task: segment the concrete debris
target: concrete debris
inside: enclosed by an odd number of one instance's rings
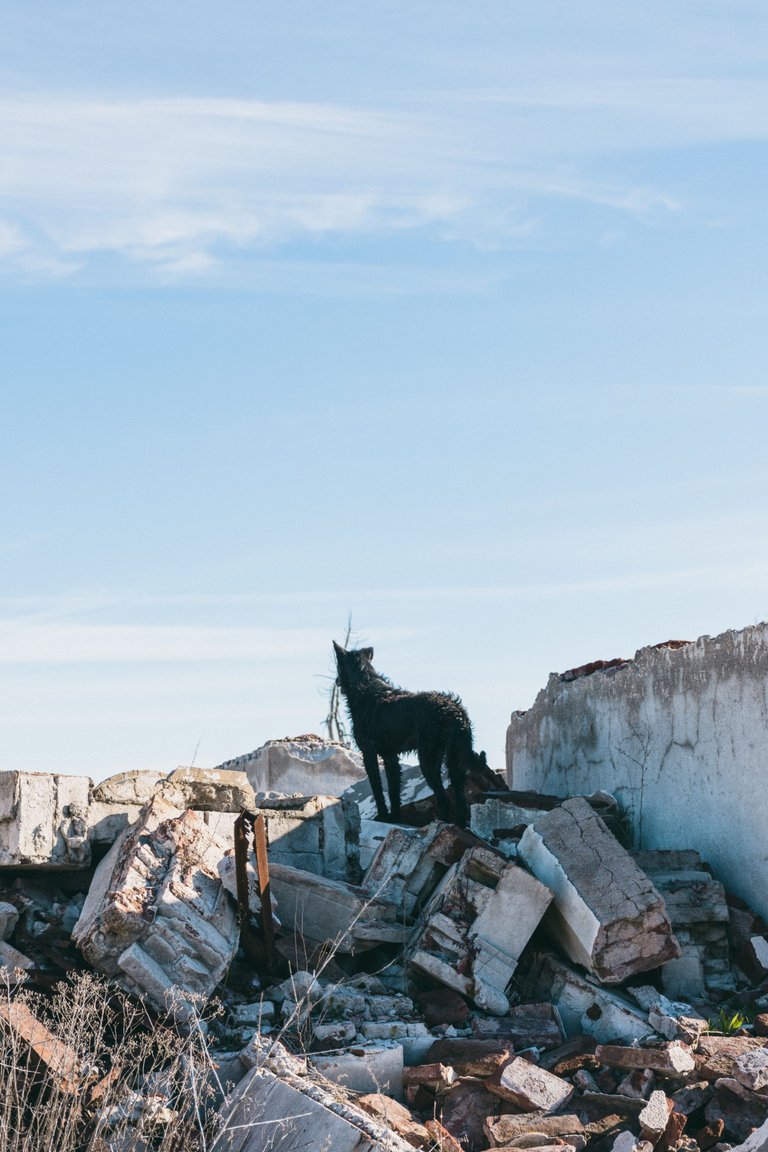
[[[550,890],[517,865],[486,849],[472,847],[448,872],[424,910],[423,923],[418,926],[409,941],[408,954],[410,966],[470,998],[477,1006],[503,1016],[509,1009],[506,989],[515,972],[519,958],[552,899]]]
[[[582,965],[603,983],[618,983],[680,955],[663,900],[650,881],[610,832],[585,799],[575,797],[537,820],[526,829],[517,850],[532,872],[555,893],[548,917],[554,936],[572,960]],[[605,876],[610,876],[611,884],[605,884]]]
[[[667,964],[662,969],[662,980],[669,995],[677,999],[675,983],[680,964],[689,963],[689,972],[699,966],[700,972],[699,985],[695,986],[689,973],[687,980],[688,995],[700,995],[707,991],[720,995],[734,992],[735,984],[730,962],[729,931],[731,915],[723,885],[713,877],[697,852],[690,850],[680,851],[659,850],[634,853],[633,857],[638,865],[651,879],[663,897],[675,936],[681,948],[681,958],[670,961],[671,973],[667,974]]]
[[[72,938],[91,965],[147,1000],[158,1010],[188,1015],[195,996],[204,1003],[222,979],[236,951],[238,934],[233,904],[218,876],[218,864],[227,846],[210,833],[201,816],[190,810],[182,813],[158,798],[143,807],[140,819],[123,834],[98,867]]]
[[[359,887],[323,877],[287,865],[272,865],[270,869],[271,889],[276,898],[282,919],[297,926],[305,939],[316,944],[330,941],[337,952],[344,953],[360,952],[382,943],[404,944],[409,933],[402,923],[398,907],[391,902],[372,897]]]
[[[541,1111],[547,1113],[554,1112],[563,1107],[572,1098],[574,1091],[573,1086],[565,1080],[531,1063],[523,1057],[515,1057],[486,1079],[485,1088],[524,1111]]]
[[[452,825],[436,822],[423,829],[414,831],[397,827],[391,829],[377,850],[362,880],[362,887],[371,894],[385,898],[402,907],[407,917],[413,918],[432,894],[450,867],[458,862],[470,847],[482,847],[481,842],[471,834]]]
[[[296,737],[269,741],[251,753],[223,763],[219,769],[244,772],[253,790],[258,793],[272,792],[305,796],[325,795],[338,797],[351,785],[366,778],[361,756],[355,751],[335,742],[328,741],[317,735],[308,734]]]
[[[605,794],[568,799],[495,789],[472,806],[472,832],[433,820],[415,828],[362,821],[354,795],[362,780],[339,796],[344,750],[312,736],[266,744],[259,754],[212,770],[180,768],[170,773],[122,773],[94,787],[86,780],[7,772],[0,777],[0,1033],[10,1036],[35,1068],[72,1095],[84,1082],[104,1152],[149,1152],[178,1121],[178,1105],[147,1079],[110,1098],[90,1067],[38,1019],[20,987],[47,990],[86,963],[162,1015],[163,1027],[189,1034],[209,998],[220,1005],[201,1026],[218,1075],[211,1109],[219,1108],[215,1152],[254,1152],[264,1146],[290,1152],[300,1147],[480,1152],[490,1147],[531,1152],[723,1152],[742,1140],[750,1152],[768,1152],[768,1134],[753,1147],[747,1143],[768,1117],[768,1013],[768,926],[741,901],[730,897],[692,850],[627,853],[610,829],[617,824],[617,804]],[[276,941],[275,966],[243,947],[235,902],[233,824],[240,810],[264,814]],[[430,805],[416,768],[406,818],[429,821]],[[251,861],[249,933],[260,932],[261,899]]]
[[[0,868],[42,868],[81,869],[90,865],[90,845],[88,840],[86,815],[88,810],[90,781],[84,777],[7,771],[0,773]]]
[[[412,1145],[350,1103],[341,1104],[332,1093],[298,1077],[277,1074],[265,1068],[253,1068],[236,1086],[221,1114],[222,1131],[210,1152],[262,1152],[266,1147],[272,1152],[293,1152],[301,1148],[331,1149],[335,1152],[411,1152]]]
[[[26,1054],[29,1064],[33,1068],[42,1066],[48,1074],[58,1091],[74,1097],[81,1092],[87,1082],[89,1070],[82,1063],[76,1052],[68,1045],[53,1035],[50,1031],[34,1014],[27,1005],[19,1001],[9,1002],[0,996],[0,1028],[7,1028]],[[7,1067],[4,1071],[4,1078],[8,1081],[9,1073]]]

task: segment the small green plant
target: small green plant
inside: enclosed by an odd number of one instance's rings
[[[749,1019],[747,1015],[738,1011],[730,1013],[724,1009],[720,1009],[718,1016],[710,1019],[708,1022],[711,1030],[720,1032],[726,1035],[733,1035],[739,1032],[745,1025],[749,1023]]]

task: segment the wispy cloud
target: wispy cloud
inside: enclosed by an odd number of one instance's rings
[[[686,88],[683,113],[675,103],[676,90],[643,111],[642,92],[619,87],[590,93],[483,92],[424,105],[418,101],[384,110],[328,104],[218,99],[102,100],[50,97],[0,100],[0,270],[37,276],[86,274],[106,256],[157,280],[211,279],[288,244],[331,237],[379,237],[418,232],[442,242],[513,245],[529,243],[536,232],[536,204],[547,199],[576,199],[631,216],[675,210],[678,202],[662,188],[637,187],[630,181],[608,180],[579,159],[617,143],[652,144],[671,114],[677,130],[662,129],[664,139],[685,140],[705,119],[692,113],[700,93]],[[646,116],[640,127],[615,133],[617,119]],[[607,114],[602,128],[595,111]]]

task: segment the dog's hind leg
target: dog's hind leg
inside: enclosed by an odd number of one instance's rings
[[[364,766],[367,774],[376,806],[378,821],[387,822],[390,818],[384,795],[377,754],[374,748],[367,746],[361,749],[363,757]]]
[[[446,821],[450,820],[450,807],[442,780],[442,754],[433,748],[422,747],[418,749],[419,762],[422,773],[427,783],[434,793],[437,812],[440,819]]]
[[[400,819],[401,801],[401,771],[398,756],[389,754],[382,757],[386,774],[390,808],[392,821],[397,823]]]
[[[456,816],[456,823],[463,828],[467,827],[469,816],[465,792],[467,761],[468,754],[461,744],[454,741],[448,747],[446,759],[449,778],[453,791]]]

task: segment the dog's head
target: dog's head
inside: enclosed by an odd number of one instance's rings
[[[337,682],[342,691],[346,692],[349,687],[359,683],[364,676],[366,670],[370,668],[374,653],[373,647],[369,647],[355,650],[346,650],[334,641],[333,643],[338,673]]]

